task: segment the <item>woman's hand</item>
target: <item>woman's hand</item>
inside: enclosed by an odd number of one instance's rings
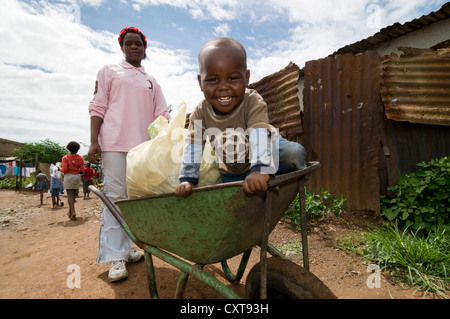
[[[88,153],[88,158],[89,162],[95,164],[99,164],[99,162],[95,159],[95,155],[97,155],[98,160],[101,161],[101,148],[99,144],[97,143],[93,143],[95,144],[91,144]]]
[[[95,155],[97,155],[98,160],[101,161],[101,148],[98,142],[98,138],[101,126],[103,122],[103,119],[97,116],[92,116],[90,119],[90,130],[91,140],[90,147],[88,153],[88,158],[89,162],[95,164],[99,164],[99,162],[95,159]]]

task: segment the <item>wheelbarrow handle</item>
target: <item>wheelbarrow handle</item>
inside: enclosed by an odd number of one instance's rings
[[[92,185],[91,185],[87,188],[99,197],[109,210],[130,238],[130,239],[140,247],[142,248],[143,246],[136,238],[132,233],[122,216],[122,215],[116,205],[114,205],[110,199],[101,191]]]
[[[268,183],[268,188],[272,188],[283,183],[288,181],[291,182],[293,178],[294,179],[299,180],[308,178],[310,173],[320,168],[320,162],[316,162],[312,161],[311,162],[307,162],[307,167],[301,170],[299,170],[281,175],[276,176],[275,178],[270,180]]]

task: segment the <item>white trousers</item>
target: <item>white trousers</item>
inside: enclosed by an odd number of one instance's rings
[[[129,250],[135,245],[128,236],[104,203],[103,205],[101,221],[102,223],[99,235],[99,249],[96,262],[101,263],[119,260],[128,260],[128,256]],[[127,153],[121,152],[102,152],[102,166],[104,189],[105,195],[113,202],[118,200],[127,198],[126,187],[126,159]]]

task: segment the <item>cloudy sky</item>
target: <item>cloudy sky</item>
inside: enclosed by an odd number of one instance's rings
[[[168,104],[175,108],[184,100],[190,112],[202,97],[196,78],[198,72],[197,55],[204,42],[221,35],[235,38],[246,47],[248,54],[248,65],[251,72],[250,82],[254,82],[283,68],[291,61],[302,67],[308,61],[325,57],[342,47],[373,35],[382,28],[397,22],[403,23],[438,10],[446,1],[436,0],[247,0],[64,0],[21,1],[17,0],[1,0],[0,21],[0,138],[21,142],[39,142],[47,138],[63,146],[73,139],[82,144],[81,155],[87,154],[89,140],[89,121],[88,106],[93,94],[97,71],[105,64],[119,62],[123,57],[117,42],[118,33],[125,26],[136,26],[149,38],[148,59],[142,62],[148,73],[153,74],[162,87]]]

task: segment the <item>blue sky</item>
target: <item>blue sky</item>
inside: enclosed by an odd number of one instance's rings
[[[235,38],[246,47],[252,83],[282,69],[291,61],[302,67],[307,61],[325,57],[342,47],[373,35],[381,29],[396,22],[403,23],[437,10],[447,1],[437,0],[283,0],[219,0],[39,0],[35,1],[3,0],[0,15],[0,35],[2,42],[0,49],[0,138],[23,142],[38,142],[47,138],[62,145],[72,140],[80,141],[83,146],[79,154],[87,153],[89,141],[89,122],[88,105],[92,95],[97,72],[104,64],[119,62],[123,57],[117,42],[117,35],[124,26],[137,26],[149,38],[148,59],[142,62],[148,73],[153,74],[161,85],[167,101],[174,109],[184,100],[190,112],[202,98],[197,81],[197,54],[202,45],[212,38],[223,36]]]

